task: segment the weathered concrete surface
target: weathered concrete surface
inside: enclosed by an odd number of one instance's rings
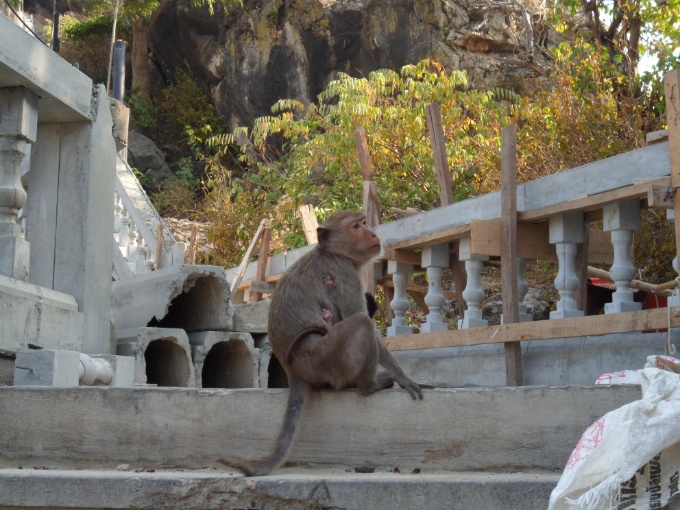
[[[218,330],[231,330],[233,325],[233,310],[231,305],[229,288],[223,267],[183,265],[164,268],[127,280],[120,280],[113,283],[112,311],[115,326],[118,331],[134,328],[153,326],[183,329],[187,332]]]
[[[425,509],[526,510],[545,510],[551,491],[558,481],[559,474],[533,473],[494,474],[490,473],[464,473],[440,475],[374,473],[362,474],[323,471],[314,473],[275,475],[254,479],[206,470],[194,472],[51,471],[24,469],[0,470],[0,508],[70,508],[205,509],[308,510],[341,508],[363,510]]]
[[[0,349],[14,351],[19,348],[27,348],[29,343],[47,348],[82,351],[83,331],[83,314],[78,311],[78,306],[74,297],[63,293],[0,275]]]
[[[258,334],[259,333],[267,333],[268,319],[270,300],[264,300],[259,302],[236,304],[234,306],[234,330],[238,331]]]
[[[426,390],[424,401],[414,401],[401,389],[386,390],[364,399],[352,391],[314,393],[289,460],[299,465],[346,467],[369,464],[382,468],[398,466],[406,473],[417,467],[428,473],[443,471],[470,471],[561,470],[584,430],[608,411],[640,398],[640,388],[633,386],[479,388]],[[220,467],[216,460],[225,454],[254,460],[268,454],[277,436],[286,404],[287,390],[210,390],[163,388],[55,388],[1,387],[0,392],[0,467],[34,466],[80,468],[84,467],[113,468],[124,462],[143,469]]]
[[[665,333],[630,333],[603,336],[521,342],[524,379],[526,385],[593,385],[601,374],[628,369],[639,369],[644,367],[647,356],[664,352]],[[505,352],[503,344],[484,345],[394,352],[395,357],[404,369],[413,379],[442,387],[501,386],[506,384]],[[672,339],[676,345],[680,336],[680,330],[672,330]]]

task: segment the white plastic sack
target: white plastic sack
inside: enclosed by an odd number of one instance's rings
[[[680,474],[680,375],[656,368],[646,368],[639,372],[642,384],[643,398],[608,413],[586,430],[569,459],[561,478],[551,495],[548,510],[579,509],[596,510],[607,509],[662,509],[679,490],[678,485]]]
[[[598,377],[596,381],[597,385],[618,384],[642,384],[640,368],[639,369],[626,370],[604,374]],[[647,362],[644,368],[658,368],[678,373],[680,373],[680,360],[667,355],[652,355],[647,357]]]

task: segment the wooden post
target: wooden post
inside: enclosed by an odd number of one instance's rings
[[[671,172],[671,184],[675,191],[673,200],[676,248],[676,256],[680,257],[680,193],[677,188],[680,188],[680,70],[674,70],[666,75],[664,80],[665,90],[666,111],[668,127],[668,139],[670,156]]]
[[[512,125],[502,129],[501,169],[502,177],[501,199],[502,203],[501,224],[502,233],[501,252],[501,272],[503,293],[503,323],[519,323],[518,282],[517,251],[517,125]],[[508,386],[523,386],[523,375],[521,351],[521,343],[518,341],[505,344],[506,380]]]
[[[433,152],[434,164],[440,192],[440,197],[441,207],[455,203],[455,199],[453,195],[451,176],[447,160],[445,140],[441,118],[440,108],[438,102],[433,102],[426,107],[426,116]],[[457,250],[456,255],[451,262],[451,266],[455,288],[459,297],[458,302],[461,315],[466,310],[466,304],[462,297],[462,293],[466,286],[466,276],[464,263],[457,260]]]
[[[253,251],[262,234],[265,225],[268,224],[269,219],[263,219],[260,223],[256,232],[250,244],[245,253],[238,270],[237,276],[231,284],[231,293],[233,294],[238,287],[242,280],[246,270]]]
[[[161,269],[162,264],[163,240],[163,227],[162,223],[158,223],[157,234],[156,256],[155,265],[155,270]]]
[[[440,192],[440,198],[441,206],[445,206],[454,203],[451,179],[447,158],[445,141],[439,105],[436,101],[426,106],[426,115],[433,152],[434,163]]]
[[[358,126],[355,131],[355,140],[357,145],[360,167],[363,179],[363,193],[362,197],[363,209],[369,227],[374,228],[380,223],[380,206],[378,201],[376,184],[373,178],[373,172],[369,154],[365,129],[361,126]],[[375,295],[376,289],[373,264],[368,264],[365,268],[363,276],[365,291]]]
[[[300,217],[307,242],[310,245],[317,244],[318,242],[317,234],[318,222],[312,205],[303,205],[298,208],[298,213]]]
[[[270,223],[269,219],[265,219],[266,222],[263,228],[258,260],[256,276],[256,280],[259,282],[265,282],[266,271],[269,253],[272,232],[271,231]],[[261,301],[263,296],[262,292],[254,292],[254,301]]]
[[[197,248],[197,243],[198,227],[194,224],[191,229],[190,239],[189,244],[189,248],[185,256],[185,263],[193,265],[195,264]]]

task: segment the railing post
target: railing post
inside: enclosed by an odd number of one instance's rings
[[[583,212],[579,212],[550,217],[549,222],[549,242],[556,245],[556,250],[559,266],[558,274],[554,282],[561,299],[556,304],[556,310],[550,313],[550,319],[584,316],[584,312],[579,310],[574,296],[579,284],[579,279],[576,273],[575,266],[576,250],[577,244],[582,243],[584,239],[583,218]]]
[[[464,313],[464,318],[459,321],[459,329],[464,329],[487,326],[489,321],[482,319],[481,302],[484,297],[484,292],[481,285],[481,272],[483,268],[483,262],[488,260],[488,256],[471,254],[471,239],[468,237],[460,240],[459,245],[459,259],[465,262],[465,266],[467,277],[467,284],[465,289],[462,294],[467,304],[467,308]]]
[[[388,261],[388,274],[393,274],[394,292],[394,299],[390,302],[390,306],[394,312],[394,317],[392,321],[392,325],[387,328],[387,336],[395,336],[412,334],[414,330],[409,326],[405,315],[410,306],[407,296],[407,286],[409,274],[413,272],[413,265],[411,264],[394,261]]]
[[[30,244],[21,236],[21,227],[17,221],[19,210],[26,204],[27,194],[21,183],[21,165],[26,153],[28,143],[35,141],[37,130],[37,110],[38,96],[24,87],[9,87],[0,89],[0,274],[24,281],[28,280],[30,260]]]
[[[664,83],[667,121],[668,127],[668,137],[671,172],[671,184],[674,190],[673,201],[673,213],[675,234],[676,252],[676,256],[673,262],[676,273],[678,272],[678,256],[680,256],[680,194],[679,190],[680,186],[680,69],[677,69],[667,74],[664,78]],[[674,296],[669,302],[669,306],[680,306],[680,298]]]
[[[616,285],[616,290],[612,296],[612,302],[605,304],[605,314],[642,310],[642,304],[634,301],[633,293],[630,289],[630,283],[635,276],[636,271],[631,259],[630,252],[633,239],[633,232],[641,227],[640,214],[640,204],[638,200],[608,204],[603,207],[603,231],[610,231],[614,253],[614,260],[609,272]]]
[[[421,325],[421,332],[429,332],[444,331],[448,330],[448,325],[443,319],[442,308],[446,299],[442,293],[442,282],[443,270],[449,266],[449,244],[442,244],[423,248],[422,253],[422,267],[426,268],[428,280],[428,291],[424,299],[429,309],[426,322]]]

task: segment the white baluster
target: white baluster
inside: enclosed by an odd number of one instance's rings
[[[123,206],[121,217],[121,225],[120,230],[118,235],[119,243],[122,252],[127,256],[127,250],[124,249],[129,245],[130,241],[130,219],[126,209]]]
[[[609,273],[616,285],[616,290],[612,296],[612,302],[605,304],[605,314],[642,310],[642,303],[636,303],[630,285],[636,273],[630,255],[634,231],[640,228],[640,204],[638,200],[632,200],[603,206],[603,229],[611,232],[612,243],[614,250],[614,261]]]
[[[117,192],[114,192],[114,235],[120,244],[120,237],[115,235],[121,232],[120,231],[122,226],[122,219],[123,217],[122,212],[123,208],[120,197]]]
[[[471,253],[471,238],[465,238],[460,240],[459,245],[459,260],[464,261],[467,278],[467,285],[462,295],[467,305],[463,319],[459,320],[459,329],[466,329],[487,326],[489,321],[482,319],[481,302],[484,297],[484,292],[481,283],[481,274],[483,267],[483,263],[488,257]]]
[[[37,110],[38,96],[21,86],[15,87],[0,88],[0,274],[21,280],[28,280],[30,255],[30,244],[21,236],[21,227],[17,220],[18,212],[25,204],[27,196],[21,181],[21,166],[27,151],[27,142],[35,141],[37,129]]]
[[[145,239],[141,238],[137,246],[137,254],[135,259],[134,274],[143,274],[147,272],[146,265],[147,251]]]
[[[448,325],[443,319],[443,313],[442,309],[446,299],[442,293],[442,278],[444,268],[449,266],[449,244],[443,244],[430,247],[423,248],[421,256],[421,265],[426,268],[428,279],[428,291],[424,300],[430,310],[425,323],[421,325],[421,332],[429,332],[444,331],[448,330]]]
[[[549,223],[549,243],[555,244],[559,267],[557,276],[554,282],[556,288],[560,296],[560,300],[556,304],[556,310],[550,313],[550,319],[584,316],[584,312],[579,310],[574,296],[579,284],[579,280],[575,268],[575,263],[577,244],[584,242],[583,212],[574,213],[551,217]]]
[[[392,325],[387,328],[387,336],[394,336],[412,334],[414,330],[409,326],[405,315],[410,306],[407,296],[407,286],[409,274],[413,272],[413,265],[405,263],[393,261],[388,261],[388,274],[393,274],[394,292],[394,298],[390,304],[395,316],[392,321]]]

